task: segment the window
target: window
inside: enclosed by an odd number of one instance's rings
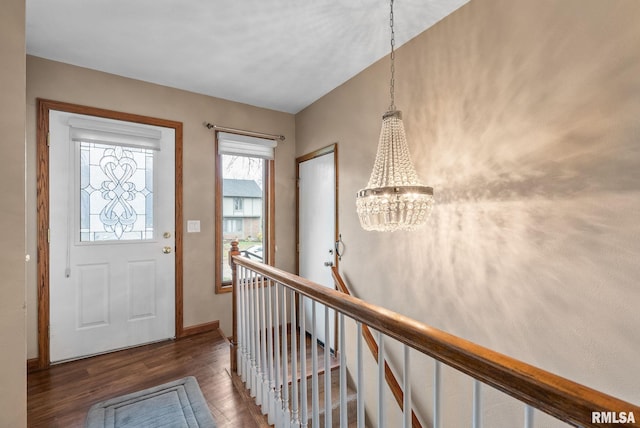
[[[153,151],[148,149],[86,142],[80,142],[80,241],[145,240],[153,239]]]
[[[241,233],[243,228],[243,224],[242,219],[229,219],[225,218],[224,220],[223,218],[223,231],[225,234],[230,233]]]
[[[216,293],[231,292],[231,270],[228,257],[232,241],[238,240],[241,253],[250,258],[270,264],[273,259],[273,212],[274,166],[273,155],[274,141],[220,132],[216,132],[216,184],[215,211],[216,224],[215,243],[216,274],[215,287]]]
[[[80,242],[147,240],[154,239],[154,153],[160,150],[161,131],[128,123],[116,123],[73,116],[68,120],[70,137],[76,144],[76,158],[79,189]]]

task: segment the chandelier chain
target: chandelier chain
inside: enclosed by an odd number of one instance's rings
[[[394,20],[394,13],[393,8],[394,0],[390,0],[390,21],[391,37],[390,41],[391,49],[390,57],[391,61],[390,69],[391,73],[390,84],[390,95],[391,101],[389,110],[395,110],[395,101],[394,97],[395,83],[395,67],[394,63],[395,57],[395,43]]]

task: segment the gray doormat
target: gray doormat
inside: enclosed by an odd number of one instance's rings
[[[215,428],[215,423],[195,377],[187,377],[175,381],[133,393],[114,398],[95,404],[90,408],[86,421],[86,428],[195,428]]]

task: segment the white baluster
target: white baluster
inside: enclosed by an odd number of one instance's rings
[[[473,393],[473,409],[472,428],[482,428],[481,419],[481,384],[478,380],[474,380]]]
[[[250,322],[250,310],[249,293],[250,275],[249,271],[245,268],[245,274],[242,287],[243,288],[244,304],[244,322],[245,326],[244,331],[244,349],[245,357],[244,380],[247,385],[250,386],[251,368],[251,357],[250,353],[251,349]]]
[[[255,306],[254,302],[255,298],[253,290],[255,275],[252,271],[250,271],[248,280],[249,282],[247,287],[249,300],[249,341],[250,343],[249,354],[251,362],[251,368],[249,376],[249,389],[252,397],[256,398],[256,382],[255,384],[256,369],[255,348],[256,350],[255,335]]]
[[[253,299],[253,303],[254,317],[253,321],[254,325],[254,354],[256,370],[254,383],[256,402],[260,407],[262,404],[262,398],[261,381],[262,375],[261,371],[260,350],[260,325],[259,290],[259,277],[257,273],[254,273],[253,287],[252,291]]]
[[[435,360],[434,371],[434,383],[433,420],[433,428],[440,428],[441,420],[440,402],[441,392],[441,363],[437,360]]]
[[[270,395],[268,390],[270,373],[269,373],[266,353],[267,351],[267,333],[268,335],[266,317],[266,303],[265,294],[266,282],[265,277],[261,277],[260,286],[261,310],[260,343],[262,367],[262,380],[261,384],[262,392],[262,413],[267,415],[269,408],[269,399]]]
[[[385,416],[385,405],[384,396],[385,388],[384,347],[384,337],[382,332],[378,332],[378,426],[382,428],[386,425]]]
[[[524,428],[533,428],[534,426],[534,409],[533,407],[529,405],[525,405],[525,419]]]
[[[255,273],[253,285],[254,320],[254,349],[256,364],[256,371],[254,385],[256,392],[256,402],[260,407],[262,404],[262,390],[261,386],[262,380],[262,366],[260,350],[261,343],[260,336],[261,331],[260,324],[260,309],[259,286],[260,278],[257,273]]]
[[[330,330],[329,307],[325,305],[324,307],[325,315],[325,324],[324,363],[324,383],[325,417],[325,427],[329,428],[332,427],[332,415],[331,408],[332,410],[331,395],[331,379],[330,356]]]
[[[243,283],[244,281],[243,276],[244,268],[241,266],[237,266],[237,271],[236,283],[235,285],[238,298],[237,301],[238,306],[237,310],[238,336],[238,374],[244,382],[246,380],[244,371],[245,363],[245,347],[244,332],[245,328],[244,317],[245,311]]]
[[[300,306],[299,311],[300,327],[300,357],[301,365],[300,369],[301,375],[301,383],[300,388],[301,392],[300,396],[301,404],[301,419],[300,417],[301,427],[307,427],[308,423],[308,414],[307,391],[307,378],[306,374],[307,370],[306,361],[306,317],[305,298],[303,295],[299,295],[299,302]]]
[[[275,304],[274,309],[274,321],[275,326],[274,335],[274,347],[275,359],[274,363],[275,373],[275,409],[276,427],[283,427],[282,414],[282,387],[283,383],[282,379],[281,370],[280,339],[281,330],[280,315],[280,307],[279,292],[280,286],[277,282],[274,284],[273,291],[274,294],[273,299]]]
[[[283,380],[282,397],[283,415],[284,427],[290,427],[289,397],[288,376],[289,376],[288,367],[288,361],[287,317],[286,318],[287,310],[287,290],[283,285],[281,292],[282,300],[281,304],[282,310],[282,326],[281,330],[282,338],[282,359],[283,365],[282,376]]]
[[[247,313],[247,353],[248,361],[247,382],[247,386],[251,393],[253,380],[254,364],[252,351],[253,349],[253,335],[252,312],[253,309],[251,288],[252,280],[252,272],[247,269],[246,286],[246,295],[247,305],[246,309]]]
[[[403,379],[403,388],[404,392],[403,403],[403,424],[404,428],[408,428],[412,426],[412,409],[411,386],[410,354],[410,347],[405,344],[403,347],[404,360]]]
[[[268,279],[267,282],[267,327],[268,357],[269,379],[269,399],[268,422],[271,426],[275,423],[275,419],[274,415],[275,411],[276,379],[274,371],[274,357],[273,338],[274,334],[273,317],[273,287],[272,281]]]
[[[318,361],[317,350],[318,346],[317,337],[317,328],[316,322],[317,315],[316,302],[312,300],[312,352],[311,350],[312,358],[312,427],[319,427],[319,396],[318,373]]]
[[[340,313],[339,316],[339,328],[340,346],[339,345],[340,358],[340,427],[347,427],[348,416],[347,413],[347,390],[346,367],[346,350],[345,331],[344,314]]]
[[[292,382],[291,405],[291,419],[294,426],[299,426],[298,391],[297,369],[298,367],[297,354],[297,339],[296,312],[295,292],[291,291],[290,294],[290,303],[291,335],[291,362]]]
[[[357,321],[357,331],[356,354],[357,363],[356,361],[357,369],[357,424],[358,428],[365,428],[364,397],[364,384],[363,363],[362,340],[362,324]]]

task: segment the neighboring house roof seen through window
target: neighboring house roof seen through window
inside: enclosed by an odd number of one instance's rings
[[[223,197],[231,197],[254,198],[262,198],[262,191],[258,185],[254,180],[236,179],[223,179]]]

